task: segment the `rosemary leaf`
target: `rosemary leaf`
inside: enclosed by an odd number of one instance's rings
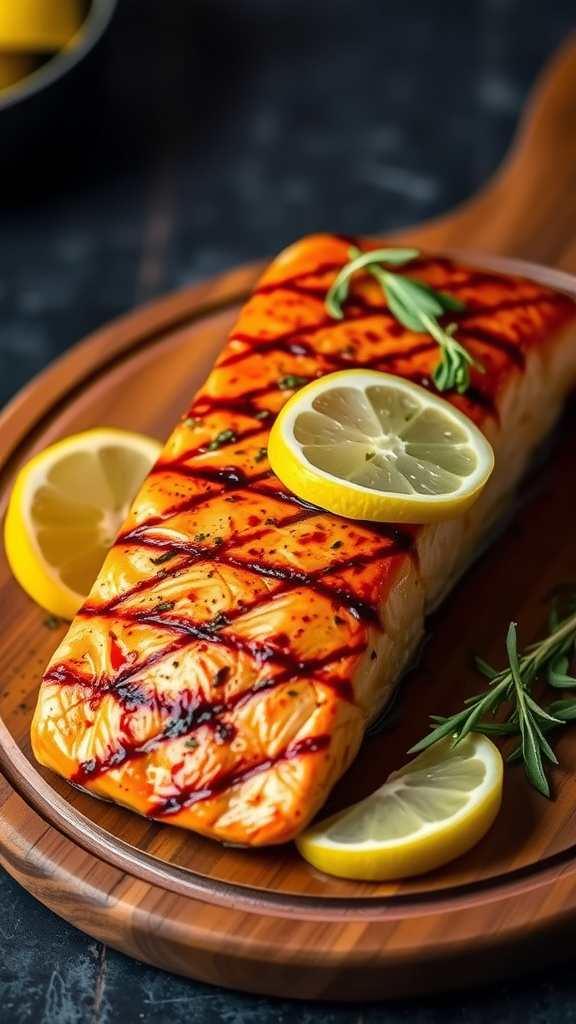
[[[557,719],[563,722],[567,722],[572,720],[576,720],[576,699],[570,700],[563,700],[551,703],[548,707],[549,712]]]
[[[547,635],[541,640],[528,646],[521,655],[518,650],[516,623],[510,623],[505,640],[509,666],[498,672],[477,655],[474,659],[476,669],[490,681],[486,692],[466,699],[463,710],[449,717],[431,715],[432,729],[428,736],[415,745],[410,752],[421,751],[445,735],[452,735],[454,743],[458,743],[468,732],[475,731],[501,739],[519,734],[520,744],[505,758],[508,764],[523,760],[528,781],[543,795],[550,796],[550,791],[543,759],[553,763],[559,763],[546,734],[576,718],[576,697],[542,704],[536,701],[532,691],[540,675],[547,680],[551,693],[556,689],[576,689],[576,679],[567,672],[576,642],[576,586],[575,593],[564,605],[564,618],[556,609],[549,618]]]
[[[493,679],[499,674],[490,666],[479,656],[474,656],[473,660],[476,667],[483,675],[489,679]]]
[[[535,788],[545,796],[550,796],[549,788],[543,765],[539,746],[536,740],[531,720],[527,717],[521,717],[520,721],[522,738],[521,749],[528,779]]]
[[[523,699],[533,713],[534,719],[555,724],[562,724],[561,720],[555,717],[535,702],[528,692],[525,692]]]
[[[568,688],[576,688],[576,678],[570,676],[567,671],[569,660],[565,653],[561,653],[550,661],[547,667],[547,678],[549,685],[555,688],[563,689]]]
[[[532,727],[538,742],[539,747],[546,757],[554,764],[558,764],[558,760],[557,758],[545,737],[544,733],[536,721],[532,721]]]
[[[430,335],[437,343],[440,349],[440,358],[432,373],[434,383],[439,392],[455,388],[459,393],[465,393],[470,383],[469,370],[472,365],[484,373],[484,368],[455,338],[456,324],[452,323],[445,327],[438,322],[445,312],[461,312],[466,308],[461,301],[443,292],[436,291],[425,282],[388,271],[381,264],[402,266],[419,255],[418,250],[404,249],[381,249],[363,253],[355,247],[349,249],[350,262],[341,269],[326,296],[325,303],[327,311],[333,318],[340,319],[344,317],[342,306],[348,296],[351,278],[357,271],[365,270],[375,277],[381,287],[391,314],[409,330]]]

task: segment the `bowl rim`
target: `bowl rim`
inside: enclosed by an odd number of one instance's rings
[[[110,22],[117,6],[118,0],[91,0],[87,14],[79,28],[66,45],[52,56],[39,68],[31,72],[19,81],[0,92],[0,111],[14,106],[39,92],[60,78],[83,59],[86,54],[93,48],[104,33]]]

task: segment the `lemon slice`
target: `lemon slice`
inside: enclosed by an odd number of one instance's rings
[[[158,441],[139,434],[111,428],[101,428],[74,435],[54,444],[31,459],[19,472],[10,499],[5,522],[5,544],[8,561],[17,580],[30,597],[53,614],[66,619],[72,619],[86,597],[143,481],[160,453],[162,446]]]
[[[329,511],[348,518],[385,522],[435,522],[461,514],[478,498],[492,470],[494,458],[491,446],[478,428],[454,406],[412,382],[386,373],[362,369],[340,371],[323,377],[303,387],[285,404],[271,430],[268,452],[271,467],[282,482],[299,497]]]
[[[391,774],[385,784],[366,799],[304,831],[295,841],[301,855],[314,866],[329,874],[352,879],[379,881],[398,879],[428,872],[463,854],[481,839],[493,823],[501,804],[503,771],[502,757],[490,740],[480,734],[469,734],[454,747],[449,737],[439,741],[398,771]]]

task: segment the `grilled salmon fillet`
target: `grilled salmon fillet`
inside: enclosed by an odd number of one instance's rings
[[[301,383],[338,369],[363,366],[393,372],[429,387],[439,351],[432,337],[407,331],[390,315],[377,282],[368,273],[354,276],[343,322],[330,319],[324,305],[326,291],[349,256],[350,239],[318,234],[292,245],[269,266],[243,311],[211,375],[176,428],[140,492],[88,598],[46,669],[31,730],[35,757],[76,785],[156,819],[232,843],[259,845],[287,842],[310,821],[357,752],[367,723],[380,712],[422,636],[424,618],[457,579],[484,531],[501,514],[536,444],[552,425],[576,376],[576,306],[571,298],[528,280],[477,270],[444,257],[422,256],[401,270],[465,302],[465,310],[456,316],[459,340],[486,369],[484,375],[474,368],[466,395],[445,394],[483,430],[495,449],[496,467],[479,501],[464,516],[438,524],[408,527],[345,520],[296,499],[271,472],[266,459],[267,436],[276,413]],[[364,251],[382,243],[353,240]]]

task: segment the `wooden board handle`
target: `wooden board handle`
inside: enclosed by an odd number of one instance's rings
[[[405,229],[397,237],[403,241],[427,249],[444,248],[463,249],[520,257],[576,273],[576,32],[566,42],[554,56],[539,79],[528,102],[516,138],[504,163],[487,185],[473,198],[454,210],[426,224]]]

